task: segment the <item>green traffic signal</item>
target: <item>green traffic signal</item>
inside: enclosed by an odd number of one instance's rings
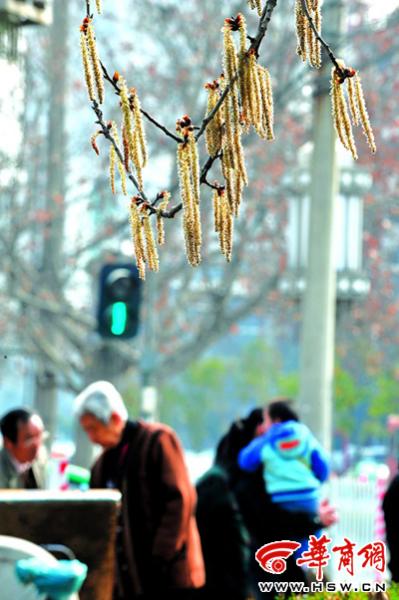
[[[127,323],[127,308],[126,303],[122,302],[117,302],[112,304],[111,321],[111,333],[116,336],[121,335],[125,332]]]
[[[129,263],[111,263],[102,265],[99,275],[99,289],[97,315],[97,330],[102,338],[127,339],[134,337],[137,333],[139,322],[139,310],[141,298],[141,284],[137,268]]]

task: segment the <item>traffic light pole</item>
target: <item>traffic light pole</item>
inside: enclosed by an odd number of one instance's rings
[[[159,415],[157,379],[156,375],[158,364],[158,357],[156,343],[156,313],[155,309],[156,293],[156,274],[150,272],[147,275],[144,290],[144,309],[145,313],[143,316],[143,348],[140,366],[141,378],[140,416],[145,420],[151,422],[159,419]]]

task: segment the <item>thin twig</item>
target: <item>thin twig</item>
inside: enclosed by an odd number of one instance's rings
[[[86,13],[88,18],[92,17],[91,16],[90,1],[91,0],[86,0]]]
[[[121,163],[124,165],[124,158],[121,151],[118,146],[109,129],[103,118],[103,114],[97,102],[94,100],[92,103],[92,107],[97,117],[97,122],[100,126],[103,134],[112,144]],[[130,172],[127,172],[127,175],[141,195],[146,202],[148,202],[146,195],[140,187],[138,182],[134,175]]]
[[[151,122],[158,128],[164,132],[165,134],[173,139],[178,143],[183,143],[184,139],[180,138],[172,133],[164,126],[155,120],[151,115],[141,108],[141,113]]]
[[[200,177],[200,183],[207,183],[206,179],[207,175],[213,164],[217,159],[221,158],[222,154],[222,152],[217,153],[214,157],[209,157],[204,165],[201,170]]]
[[[140,110],[143,115],[152,123],[161,130],[168,136],[175,140],[176,142],[181,143],[184,141],[171,132],[164,126],[161,124],[153,117],[147,112],[141,108]],[[110,76],[104,64],[100,60],[100,64],[105,78],[114,88],[117,94],[120,95],[120,90],[118,85],[116,81],[112,78]]]
[[[213,109],[203,120],[199,130],[195,137],[196,141],[198,141],[205,131],[206,128],[209,123],[215,116],[222,104],[223,104],[224,100],[229,92],[232,84],[236,81],[238,77],[238,72],[226,87],[223,92],[217,103]]]
[[[256,52],[256,57],[258,55],[259,48],[266,34],[268,27],[273,11],[277,4],[277,0],[268,0],[264,8],[259,22],[258,29],[257,33],[254,39],[251,40],[251,49],[254,49]]]

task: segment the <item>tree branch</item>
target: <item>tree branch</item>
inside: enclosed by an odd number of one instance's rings
[[[106,124],[103,119],[103,114],[96,100],[92,100],[92,107],[97,117],[97,123],[101,126],[102,132],[107,139],[111,142],[121,163],[124,165],[124,161],[123,156],[107,125]],[[138,182],[134,175],[130,172],[127,172],[127,177],[131,180],[143,199],[148,202],[148,200],[144,192],[140,187]]]
[[[254,39],[251,40],[251,48],[256,51],[256,56],[260,55],[259,54],[259,48],[266,34],[268,27],[273,11],[277,4],[277,0],[268,0],[263,10],[258,27],[258,31]]]
[[[251,42],[250,49],[255,49],[257,54],[260,46],[266,34],[272,13],[277,3],[277,0],[268,0],[263,10],[258,26],[258,30],[255,38],[250,38]],[[205,131],[207,126],[215,116],[224,101],[232,86],[238,78],[242,68],[241,66],[236,74],[224,90],[219,100],[212,111],[203,120],[199,130],[196,136],[196,140],[198,141]]]
[[[169,137],[170,137],[180,144],[183,140],[171,132],[164,126],[160,123],[146,111],[141,108],[140,111],[146,118]],[[105,78],[113,87],[118,95],[120,95],[120,91],[117,83],[110,76],[104,64],[100,60],[101,67]]]

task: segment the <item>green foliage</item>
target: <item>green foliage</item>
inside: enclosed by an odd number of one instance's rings
[[[228,364],[223,359],[215,357],[208,357],[193,364],[184,372],[183,376],[162,387],[161,394],[160,416],[162,421],[168,423],[178,431],[186,443],[194,449],[201,449],[209,439],[216,440],[228,425],[231,419],[231,406],[230,397],[226,390],[226,385],[228,381]]]
[[[272,350],[262,339],[256,338],[243,348],[236,358],[225,358],[209,356],[193,364],[179,377],[161,388],[161,419],[176,429],[182,437],[185,444],[194,449],[201,449],[207,447],[214,447],[233,420],[244,415],[256,406],[262,406],[275,396],[295,396],[298,389],[298,378],[296,374],[284,374],[282,370],[281,359],[277,352]]]
[[[375,381],[376,389],[376,393],[373,397],[370,406],[370,415],[374,417],[386,416],[387,414],[397,412],[399,404],[399,382],[397,377],[394,373],[386,372],[378,375]]]
[[[239,360],[234,371],[234,378],[235,388],[244,405],[250,406],[266,404],[272,398],[278,396],[294,397],[298,394],[299,384],[297,373],[291,373],[287,374],[283,372],[282,362],[281,357],[277,351],[270,348],[261,338],[257,338],[244,347],[240,355]]]
[[[208,356],[195,362],[180,375],[170,380],[160,388],[160,419],[176,429],[187,447],[198,450],[214,446],[233,421],[249,412],[253,407],[264,405],[274,397],[280,396],[294,398],[298,397],[299,381],[297,372],[284,373],[282,363],[282,357],[261,338],[255,338],[233,356]],[[395,372],[379,372],[374,377],[370,375],[360,384],[357,377],[337,360],[334,377],[334,408],[335,428],[350,438],[361,441],[371,436],[382,439],[386,436],[386,418],[388,414],[398,412],[399,382]],[[122,391],[131,416],[138,416],[140,394],[138,382],[129,380],[129,387]]]
[[[130,418],[134,419],[139,415],[140,411],[140,399],[141,395],[140,388],[138,380],[133,381],[129,381],[129,386],[123,386],[121,389],[122,396],[126,405]]]
[[[367,390],[356,382],[354,376],[343,368],[338,360],[335,370],[334,377],[334,413],[336,418],[335,423],[335,427],[341,431],[349,434],[352,432],[354,424],[353,413],[353,409],[367,398]]]

